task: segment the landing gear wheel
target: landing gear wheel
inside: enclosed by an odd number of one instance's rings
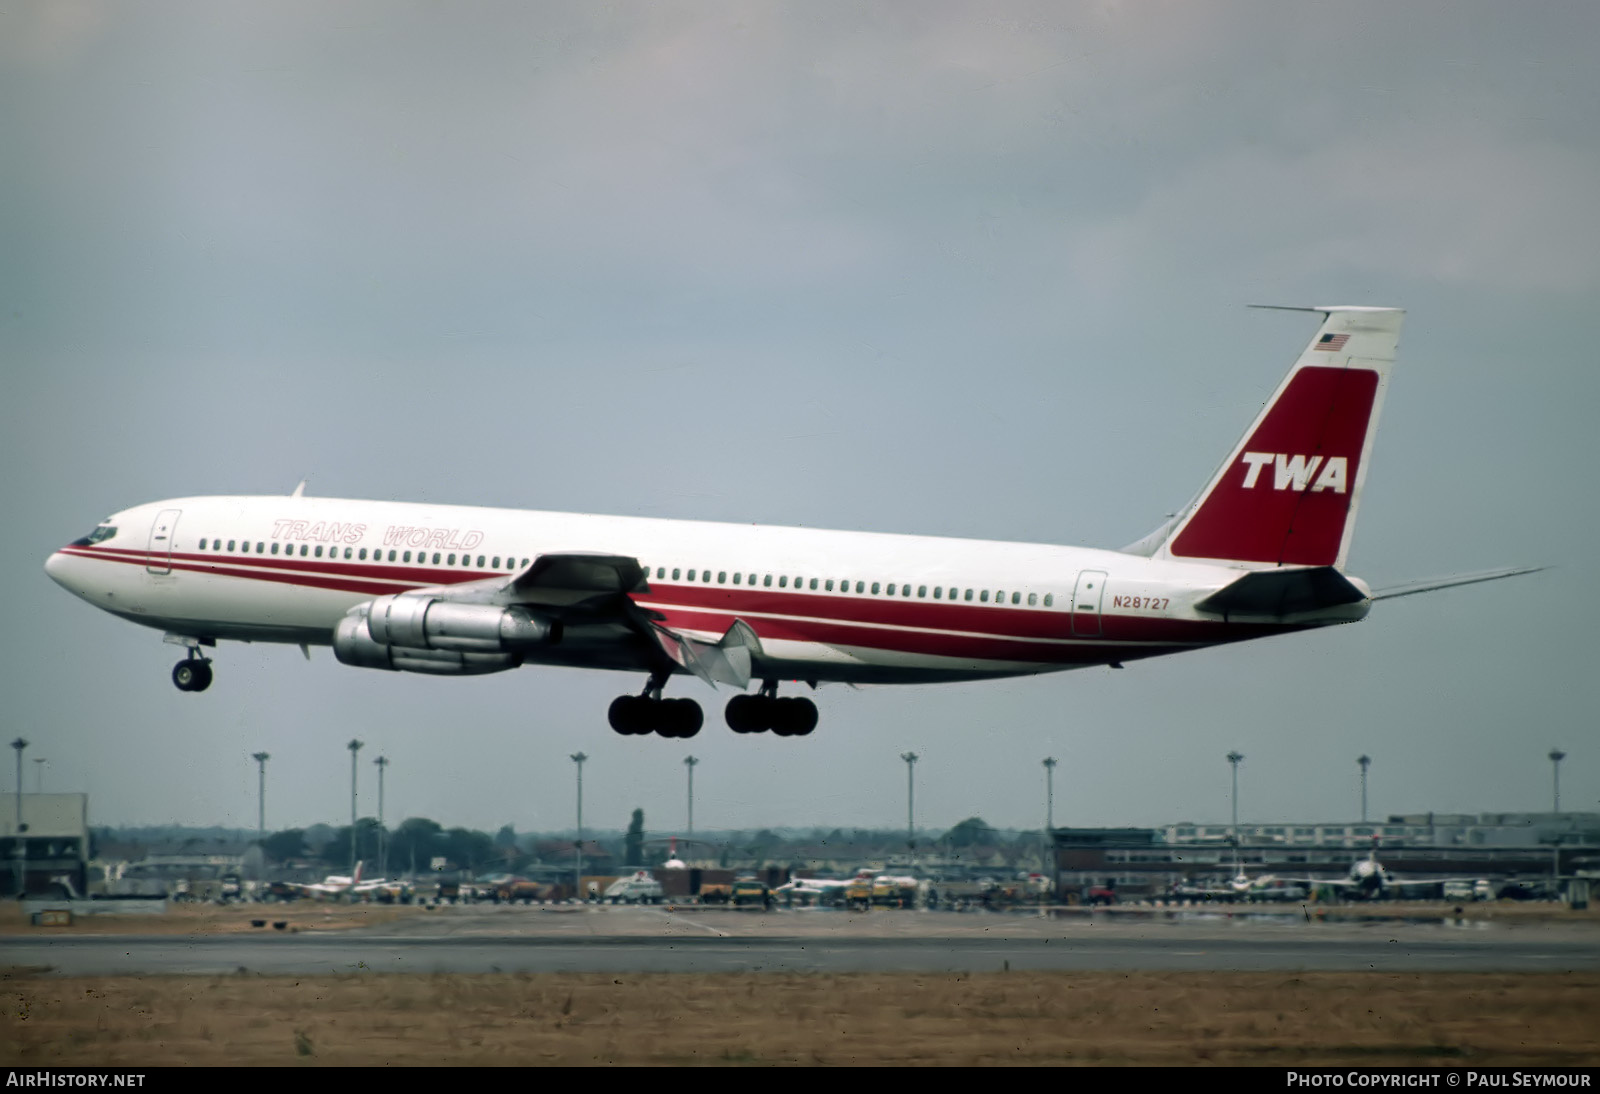
[[[624,695],[616,698],[611,704],[608,711],[608,720],[612,729],[620,735],[638,735],[648,733],[654,727],[650,724],[651,706],[650,701],[641,697],[632,695]]]
[[[758,723],[761,700],[758,696],[740,694],[730,699],[725,708],[725,720],[727,725],[737,733],[759,732],[761,728]]]
[[[703,713],[697,702],[689,699],[674,699],[659,701],[661,719],[657,730],[663,737],[684,739],[696,736],[703,724]]]
[[[193,692],[204,691],[212,682],[213,674],[209,660],[192,658],[175,664],[172,674],[173,683],[180,691]]]

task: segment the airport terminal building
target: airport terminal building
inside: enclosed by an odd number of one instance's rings
[[[86,891],[90,840],[87,816],[87,795],[76,793],[23,793],[0,793],[0,897],[14,898],[22,895],[59,896],[70,891],[80,895]]]
[[[1178,823],[1154,829],[1115,828],[1111,829],[1060,828],[1053,831],[1056,891],[1063,896],[1110,888],[1122,899],[1154,899],[1184,884],[1264,874],[1335,879],[1347,877],[1355,863],[1374,856],[1390,874],[1410,879],[1478,877],[1533,893],[1554,895],[1554,878],[1600,877],[1600,813],[1489,813],[1391,816],[1381,823],[1359,822],[1240,826],[1236,841],[1231,826]]]

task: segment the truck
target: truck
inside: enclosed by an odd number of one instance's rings
[[[729,900],[732,905],[737,907],[749,904],[759,904],[765,907],[770,907],[771,899],[770,891],[765,882],[752,878],[740,878],[732,883]]]
[[[632,875],[618,879],[605,889],[603,899],[612,904],[626,903],[651,904],[661,904],[664,899],[664,891],[662,885],[646,871],[639,871]]]

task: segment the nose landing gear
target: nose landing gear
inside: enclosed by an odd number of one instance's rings
[[[212,682],[213,676],[211,661],[198,655],[192,648],[188,659],[176,663],[172,671],[173,682],[180,691],[197,692],[206,690]]]

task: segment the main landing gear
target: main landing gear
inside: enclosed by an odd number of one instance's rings
[[[199,655],[198,651],[191,648],[187,659],[177,663],[172,670],[172,680],[180,691],[197,692],[206,690],[212,682],[213,674],[210,660]]]
[[[703,723],[703,713],[698,703],[690,699],[662,699],[661,690],[666,681],[666,674],[652,674],[641,695],[621,695],[610,704],[608,719],[613,730],[621,735],[645,735],[653,732],[667,738],[691,738],[699,732]]]
[[[725,720],[736,733],[758,733],[770,730],[779,736],[806,736],[814,730],[818,722],[818,711],[814,703],[806,698],[778,698],[777,693],[777,682],[771,679],[763,682],[759,692],[753,695],[745,694],[734,696],[725,707]]]

